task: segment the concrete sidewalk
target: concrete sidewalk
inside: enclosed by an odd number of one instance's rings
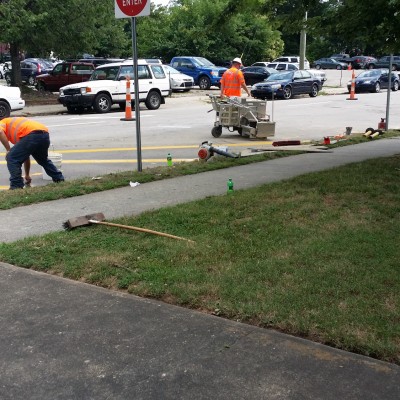
[[[0,263],[0,297],[2,305],[0,313],[0,400],[105,399],[287,399],[396,400],[400,398],[400,367],[290,336],[154,301],[111,291]],[[263,184],[372,158],[400,154],[400,137],[339,148],[330,153],[306,154],[167,180],[40,204],[1,211],[0,236],[5,243],[32,235],[61,230],[65,219],[94,212],[103,212],[110,219],[225,193],[227,177],[233,178],[236,190],[245,189]]]
[[[0,270],[0,296],[2,303],[0,314],[0,399],[5,400],[132,400],[218,399],[223,400],[246,399],[379,400],[398,400],[400,395],[400,367],[339,350],[273,331],[239,323],[158,302],[108,290],[36,272],[2,264]]]

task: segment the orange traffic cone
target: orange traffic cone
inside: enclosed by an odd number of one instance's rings
[[[355,73],[353,69],[352,74],[352,79],[351,84],[350,97],[346,99],[348,100],[358,100],[355,96]]]
[[[136,119],[132,117],[131,97],[130,86],[130,79],[128,74],[126,77],[126,97],[125,114],[125,118],[121,118],[122,121],[133,121]]]

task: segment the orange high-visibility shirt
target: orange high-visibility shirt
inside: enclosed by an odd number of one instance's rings
[[[22,117],[16,117],[12,118],[11,117],[0,120],[0,128],[5,134],[9,142],[15,144],[23,137],[27,135],[33,131],[43,131],[48,132],[48,127],[38,122]]]
[[[242,71],[241,71],[234,67],[229,68],[223,75],[221,79],[221,86],[223,86],[223,95],[230,97],[234,96],[241,97],[241,85],[245,82],[244,77]]]

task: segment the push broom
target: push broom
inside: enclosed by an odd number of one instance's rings
[[[144,228],[136,227],[132,226],[113,223],[104,221],[105,217],[103,213],[96,213],[83,216],[72,218],[63,223],[64,230],[71,230],[79,227],[93,225],[102,225],[121,228],[131,230],[147,233],[175,239],[180,240],[184,240],[194,244],[192,240],[177,236],[166,233],[156,231]]]

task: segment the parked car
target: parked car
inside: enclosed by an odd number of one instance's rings
[[[4,79],[5,77],[5,73],[11,70],[11,61],[7,61],[5,62],[0,64],[0,79]]]
[[[327,73],[323,70],[319,69],[311,69],[307,70],[309,72],[314,76],[319,79],[320,79],[323,84],[327,79],[326,74]]]
[[[335,70],[347,69],[348,65],[347,63],[339,61],[333,58],[320,58],[313,63],[314,68],[319,69],[337,69]]]
[[[92,63],[74,62],[64,62],[57,64],[48,74],[41,74],[36,77],[36,89],[43,91],[58,91],[62,87],[71,84],[89,80],[93,71],[95,68]]]
[[[194,87],[194,79],[190,76],[184,74],[175,69],[168,65],[163,65],[163,66],[166,71],[167,76],[169,77],[171,90],[174,92],[181,91],[185,92],[188,91]]]
[[[252,66],[256,66],[267,67],[267,65],[271,62],[256,62],[251,65]]]
[[[281,56],[272,61],[273,63],[277,62],[281,62],[294,63],[297,67],[299,70],[300,66],[300,57],[298,56]],[[304,69],[310,69],[310,65],[308,60],[306,58],[304,61]]]
[[[250,67],[245,67],[242,69],[242,73],[243,73],[246,85],[252,85],[254,84],[262,81],[269,77],[272,74],[277,72],[275,69],[261,66],[248,66]]]
[[[80,62],[86,63],[90,63],[94,65],[95,67],[106,64],[111,63],[120,62],[124,61],[124,59],[118,58],[97,58],[91,57],[93,58],[84,58],[77,60]]]
[[[252,96],[256,98],[263,99],[274,96],[283,98],[284,99],[291,99],[294,95],[307,94],[311,97],[316,97],[321,89],[322,87],[322,83],[320,79],[316,77],[307,70],[297,70],[295,71],[288,71],[277,73],[272,75],[264,81],[256,84],[252,86],[251,91]]]
[[[341,53],[339,54],[334,54],[329,57],[335,59],[340,62],[344,62],[348,65],[350,61],[350,57],[351,58],[349,54]]]
[[[44,60],[36,58],[28,58],[20,62],[21,72],[21,80],[31,86],[35,85],[36,76],[41,74],[48,73],[53,69],[53,65],[49,63]],[[11,85],[11,71],[5,72],[5,78],[8,85]]]
[[[369,68],[373,69],[374,68],[389,68],[390,64],[390,56],[384,56],[380,58],[375,62],[370,62],[369,67]],[[400,69],[400,56],[393,56],[392,65],[392,70],[396,71]]]
[[[278,71],[297,70],[300,68],[295,63],[281,62],[272,62],[267,64],[267,67],[270,68],[276,69]]]
[[[371,92],[378,93],[382,89],[387,89],[389,86],[389,69],[373,69],[361,72],[355,79],[355,92]],[[399,75],[395,72],[391,72],[391,89],[396,92],[399,88]],[[350,94],[351,89],[351,85],[352,81],[349,81],[347,85],[348,90]]]
[[[220,80],[223,74],[228,68],[216,66],[204,57],[182,56],[177,57],[173,57],[169,65],[182,73],[191,76],[194,80],[195,85],[197,85],[203,90],[208,90],[212,86],[220,87]]]
[[[67,108],[68,112],[75,112],[93,108],[98,113],[105,113],[109,112],[113,104],[118,104],[121,109],[125,109],[126,101],[126,75],[133,81],[134,75],[132,60],[125,60],[127,61],[101,65],[94,70],[89,81],[68,85],[60,88],[58,101]],[[151,110],[159,109],[160,105],[165,103],[165,99],[170,93],[170,86],[169,79],[165,72],[164,67],[160,64],[148,64],[145,60],[139,59],[138,66],[139,102],[144,102],[147,108]],[[134,95],[134,86],[132,82],[131,89],[131,94]],[[133,100],[135,96],[131,96]]]
[[[353,69],[369,69],[371,65],[375,65],[377,61],[377,59],[373,57],[369,56],[353,56],[355,57],[351,57],[349,61]]]
[[[12,111],[22,110],[25,106],[25,101],[21,97],[21,91],[19,87],[9,87],[0,85],[0,120],[3,118],[9,117]]]

